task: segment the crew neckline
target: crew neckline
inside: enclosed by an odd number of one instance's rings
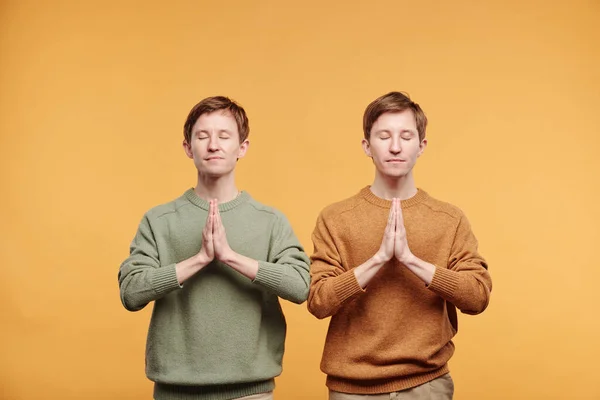
[[[241,191],[233,200],[223,203],[219,203],[219,212],[225,212],[231,210],[242,204],[246,202],[250,199],[250,195],[245,191]],[[209,211],[209,202],[199,197],[194,190],[194,188],[190,188],[184,194],[187,199],[193,204],[200,208]]]
[[[371,186],[369,185],[360,190],[360,194],[364,199],[373,204],[385,208],[390,208],[392,204],[391,200],[384,199],[377,196],[370,190]],[[401,208],[407,208],[416,205],[424,201],[429,195],[423,190],[417,187],[417,193],[413,196],[407,199],[401,201]]]

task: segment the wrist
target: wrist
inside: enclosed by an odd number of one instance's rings
[[[210,263],[212,260],[206,253],[202,252],[200,252],[195,256],[194,263],[195,264],[200,268],[202,268]]]
[[[237,258],[237,254],[232,250],[230,250],[226,252],[218,259],[222,262],[228,265],[234,264]]]
[[[408,251],[409,252],[405,252],[405,254],[402,254],[396,257],[397,260],[401,263],[405,265],[415,264],[414,263],[414,262],[416,258],[412,253]]]
[[[377,252],[372,258],[372,261],[376,264],[383,264],[390,260],[385,254],[381,252]]]

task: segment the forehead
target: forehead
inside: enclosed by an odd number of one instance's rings
[[[380,115],[373,125],[372,130],[385,129],[401,128],[408,129],[412,129],[416,130],[416,120],[413,111],[409,109],[399,112],[387,112]]]
[[[192,129],[193,133],[200,130],[225,130],[238,133],[238,129],[236,121],[232,114],[227,110],[218,110],[213,112],[209,113],[202,114],[196,121]]]

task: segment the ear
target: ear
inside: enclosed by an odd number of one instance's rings
[[[363,138],[361,143],[363,148],[364,153],[369,157],[373,157],[372,156],[370,148],[370,144],[368,140]]]
[[[191,159],[193,159],[193,155],[191,147],[191,146],[184,138],[182,145],[187,156]]]
[[[420,142],[419,147],[419,154],[418,152],[417,157],[420,157],[421,155],[425,150],[427,146],[428,141],[426,140],[428,139],[424,139]]]
[[[247,151],[250,144],[249,140],[247,139],[241,143],[239,149],[237,158],[239,159],[244,157]]]

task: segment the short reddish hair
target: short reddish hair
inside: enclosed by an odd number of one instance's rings
[[[184,124],[184,138],[187,143],[191,143],[192,129],[200,116],[206,114],[221,110],[228,111],[232,114],[236,122],[239,134],[240,143],[244,142],[249,137],[249,122],[245,110],[239,104],[227,97],[221,96],[212,96],[204,99],[194,106],[190,112]]]
[[[378,98],[369,104],[366,109],[364,114],[363,121],[364,138],[369,141],[371,130],[375,122],[382,114],[400,112],[411,109],[415,117],[420,142],[424,139],[426,134],[427,118],[425,114],[419,105],[411,100],[408,94],[400,92],[391,92]]]

